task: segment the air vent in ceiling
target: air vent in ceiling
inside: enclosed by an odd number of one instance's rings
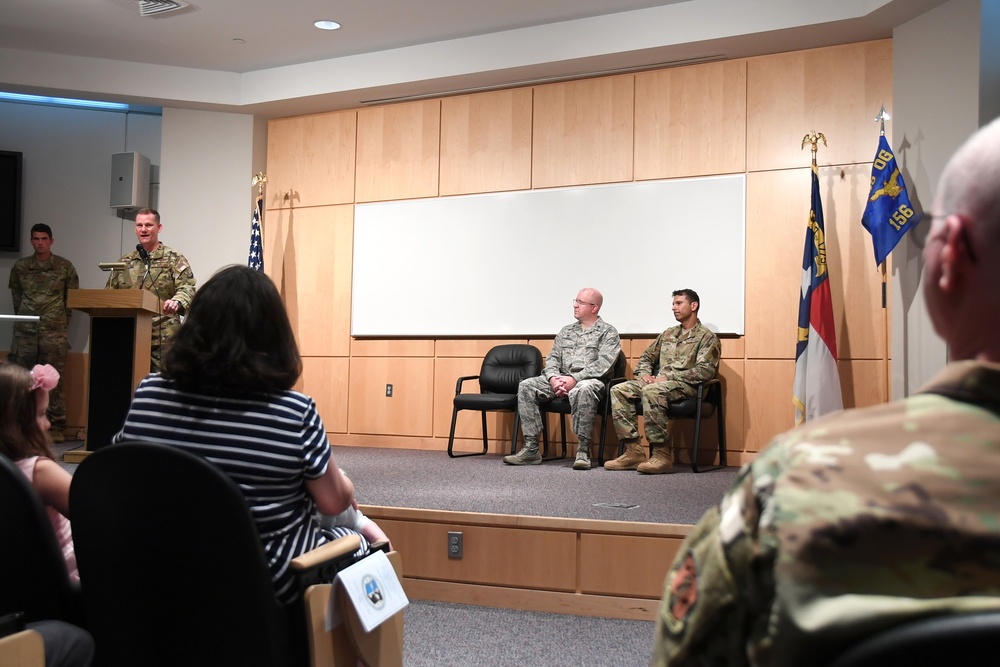
[[[136,0],[139,7],[139,14],[144,17],[153,16],[182,9],[189,6],[189,3],[183,2],[179,0]]]

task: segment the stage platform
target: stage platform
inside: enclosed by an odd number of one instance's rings
[[[704,511],[717,503],[736,477],[735,467],[694,474],[688,466],[679,466],[674,474],[650,476],[599,469],[573,471],[571,458],[525,467],[505,466],[499,454],[451,459],[445,452],[334,446],[334,458],[355,482],[357,497],[364,512],[381,525],[403,557],[404,587],[411,598],[519,609],[653,621],[662,591],[664,576],[680,544]],[[461,532],[462,558],[449,558],[450,535]]]

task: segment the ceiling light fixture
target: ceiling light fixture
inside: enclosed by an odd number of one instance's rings
[[[324,30],[330,30],[330,31],[339,29],[341,26],[340,24],[334,21],[330,20],[318,20],[314,22],[314,26],[319,29]]]

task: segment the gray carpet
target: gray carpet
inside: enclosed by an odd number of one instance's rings
[[[451,459],[445,452],[347,447],[333,447],[335,460],[354,480],[359,503],[370,505],[520,515],[685,524],[694,524],[708,508],[718,503],[735,478],[738,468],[733,467],[694,474],[688,466],[678,466],[675,473],[667,475],[640,475],[634,471],[612,472],[599,468],[583,471],[572,470],[572,458],[548,462],[535,466],[506,466],[499,454]]]
[[[490,667],[554,666],[561,667],[612,667],[649,665],[655,624],[647,622],[518,611],[427,601],[412,601],[407,609],[404,626],[404,667],[443,667],[447,666]]]

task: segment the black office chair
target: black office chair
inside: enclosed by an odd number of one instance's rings
[[[324,625],[306,617],[306,601],[288,604],[277,599],[256,525],[241,490],[226,474],[202,458],[173,447],[147,443],[121,443],[95,451],[80,464],[71,487],[74,536],[88,622],[98,650],[94,663],[108,665],[260,665],[298,667],[310,664],[309,629]],[[328,581],[351,562],[360,539],[352,534],[299,557],[325,556],[300,573],[302,588],[317,578]]]
[[[599,450],[598,455],[599,465],[603,465],[606,440],[606,433],[608,420],[610,413],[610,392],[609,388],[613,379],[624,377],[626,370],[627,362],[624,352],[620,351],[608,378],[604,380],[604,390],[598,406],[597,414],[601,416],[601,425],[599,439]],[[539,406],[544,422],[548,413],[560,414],[560,426],[562,449],[561,458],[566,458],[567,451],[566,415],[571,414],[570,403],[568,397],[557,397],[541,403]],[[549,446],[548,429],[543,427],[543,457],[547,457]]]
[[[46,510],[37,493],[20,469],[6,457],[0,454],[0,616],[15,612],[24,612],[24,621],[59,620],[84,626],[80,586],[69,578],[66,564]]]
[[[541,374],[543,361],[541,353],[536,347],[526,344],[506,344],[493,347],[485,355],[479,375],[459,377],[457,382],[448,445],[448,455],[453,458],[483,455],[488,452],[487,412],[497,411],[514,412],[511,452],[515,452],[519,425],[519,416],[517,412],[517,393],[520,380]],[[482,452],[455,454],[453,448],[458,413],[462,410],[481,411],[483,447]],[[462,385],[466,381],[479,379],[480,393],[462,393]]]
[[[694,473],[704,472],[726,467],[727,463],[724,410],[721,381],[718,377],[696,385],[696,396],[669,403],[667,413],[668,419],[694,419],[694,430],[691,456],[692,460],[692,469]],[[702,420],[712,417],[716,415],[719,438],[719,465],[706,468],[699,467],[698,456]],[[642,401],[637,399],[635,403],[637,415],[642,415]],[[624,381],[623,377],[612,382],[612,386]],[[655,367],[651,374],[655,375],[658,371]],[[620,442],[619,453],[624,450]]]
[[[884,667],[888,665],[904,665],[908,667],[941,667],[947,665],[978,666],[995,665],[1000,649],[1000,611],[953,614],[911,621],[882,631],[856,644],[834,659],[828,667]]]

